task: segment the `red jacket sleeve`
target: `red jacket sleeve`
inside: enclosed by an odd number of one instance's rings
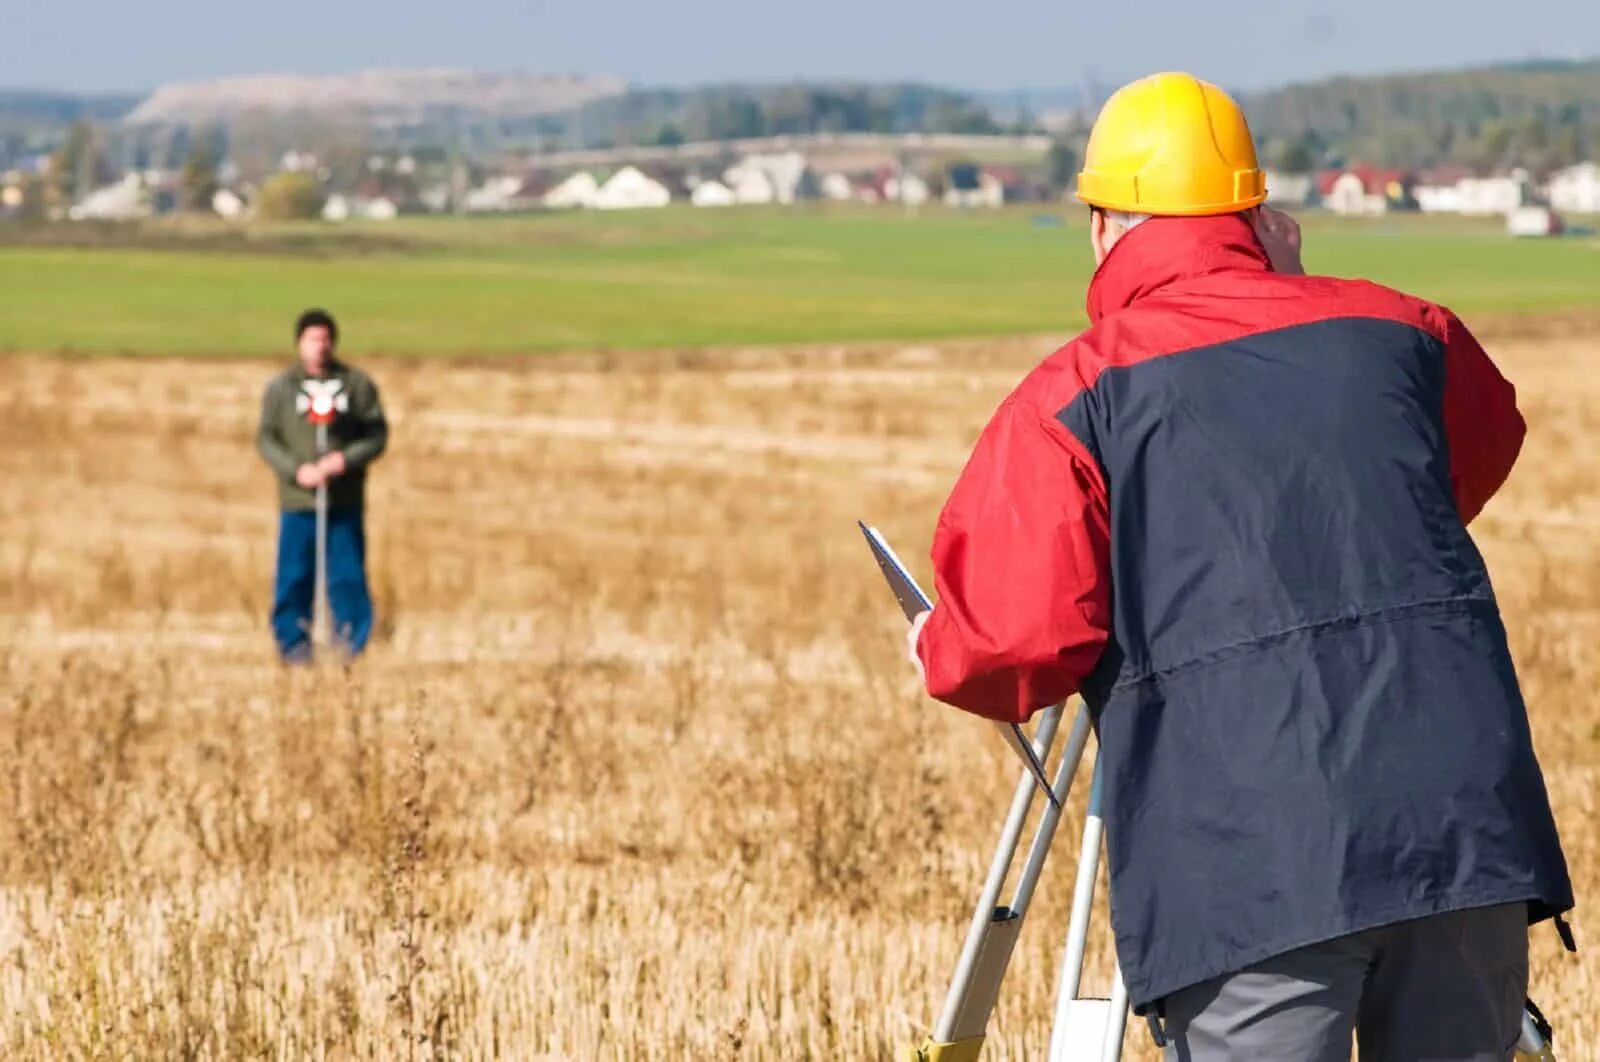
[[[917,643],[932,697],[991,719],[1024,722],[1032,712],[1070,696],[1098,661],[1110,632],[1109,542],[1107,493],[1096,462],[1065,426],[1015,398],[1002,406],[986,429],[942,513],[934,538],[933,555],[938,602]]]
[[[1457,507],[1463,522],[1471,522],[1505,481],[1518,456],[1525,434],[1525,423],[1517,408],[1514,386],[1504,378],[1465,325],[1451,312],[1445,311],[1445,366],[1444,425],[1451,456],[1451,480]]]

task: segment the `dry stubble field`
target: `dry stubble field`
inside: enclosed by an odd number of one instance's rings
[[[899,656],[900,624],[851,522],[872,517],[922,563],[937,506],[988,411],[1047,341],[450,366],[373,361],[396,430],[372,489],[370,562],[382,616],[378,644],[355,671],[282,672],[271,660],[264,618],[273,545],[272,487],[249,442],[267,363],[13,359],[0,408],[0,1004],[4,1054],[14,1057],[494,1057],[550,1059],[881,1058],[920,1036],[937,1008],[1015,773],[982,725],[921,700]],[[1508,339],[1491,345],[1521,389],[1533,433],[1513,482],[1476,526],[1507,612],[1544,762],[1582,897],[1600,885],[1600,828],[1595,825],[1600,679],[1600,386],[1586,342]],[[993,1058],[1038,1058],[1045,1041],[1071,869],[1064,858],[1048,871],[992,1034]],[[1567,1059],[1600,1058],[1600,942],[1569,959],[1544,930],[1535,935],[1535,992],[1558,1023]],[[1100,936],[1094,984],[1110,970]],[[1140,1026],[1131,1057],[1151,1057]]]

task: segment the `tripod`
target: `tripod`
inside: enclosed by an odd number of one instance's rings
[[[1048,804],[1036,826],[1009,904],[997,904],[1016,855],[1037,784],[1030,772],[1020,778],[942,1010],[931,1037],[911,1053],[911,1062],[973,1062],[978,1058],[1000,986],[1058,826],[1062,810],[1083,757],[1091,728],[1087,708],[1079,703],[1051,784],[1057,802]],[[1100,858],[1103,827],[1100,811],[1100,771],[1097,763],[1091,780],[1048,1058],[1050,1062],[1116,1062],[1121,1056],[1129,1003],[1120,974],[1115,977],[1110,999],[1080,997],[1085,950]],[[1056,706],[1043,713],[1032,745],[1039,759],[1045,760],[1060,727],[1065,706]]]

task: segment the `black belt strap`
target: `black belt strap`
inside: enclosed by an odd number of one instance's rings
[[[1575,953],[1578,951],[1571,927],[1563,915],[1557,914],[1554,918],[1555,927],[1565,948],[1569,952]]]
[[[1164,1015],[1163,1001],[1157,1001],[1144,1015],[1152,1039],[1156,1048],[1164,1048],[1168,1045],[1162,1022]]]

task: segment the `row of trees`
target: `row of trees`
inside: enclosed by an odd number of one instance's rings
[[[1004,131],[984,104],[962,93],[920,85],[835,85],[798,83],[778,86],[723,86],[686,90],[645,90],[594,102],[575,111],[540,119],[539,131],[546,140],[568,146],[598,146],[760,138],[768,136],[825,133],[904,133],[909,132],[996,133]]]
[[[1304,172],[1323,164],[1357,159],[1407,169],[1453,163],[1484,171],[1518,165],[1544,173],[1600,155],[1600,62],[1528,64],[1462,72],[1337,79],[1247,96],[1243,101],[1271,164],[1289,172]]]
[[[80,119],[70,126],[43,173],[29,176],[21,184],[22,200],[18,213],[23,220],[41,220],[54,210],[63,209],[119,176],[108,138],[101,127]],[[226,140],[218,130],[209,134],[184,137],[186,152],[178,175],[177,206],[182,211],[209,212],[221,184],[220,167]],[[324,201],[319,183],[311,174],[267,173],[261,184],[258,211],[265,217],[281,219],[315,217]]]

